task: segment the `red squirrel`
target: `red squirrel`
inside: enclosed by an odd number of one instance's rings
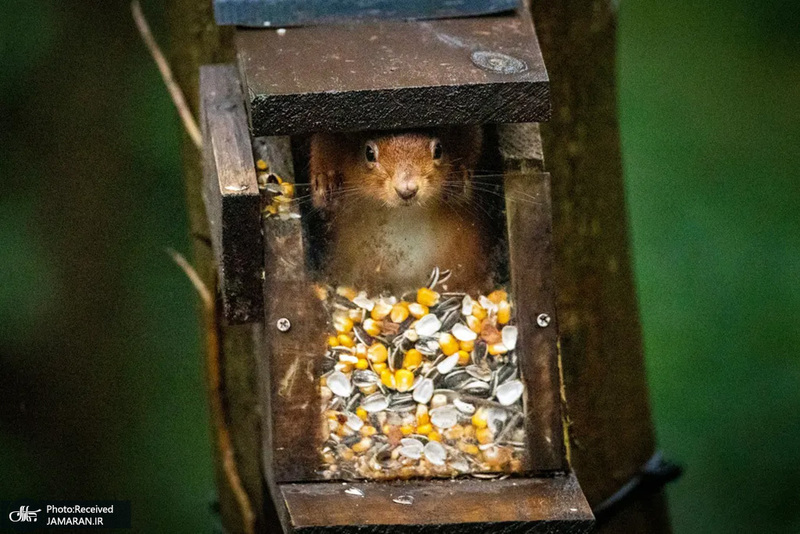
[[[473,173],[481,154],[483,135],[480,127],[451,127],[438,129],[392,132],[320,133],[311,137],[309,178],[313,205],[327,214],[329,247],[324,271],[330,282],[349,284],[372,291],[405,291],[424,283],[433,267],[452,270],[450,289],[461,291],[480,291],[489,287],[489,237],[483,210],[474,204],[472,183]]]

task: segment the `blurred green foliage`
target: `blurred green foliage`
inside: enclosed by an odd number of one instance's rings
[[[90,2],[49,0],[31,3],[0,2],[0,148],[0,254],[0,499],[18,497],[132,499],[137,532],[210,532],[213,525],[209,507],[214,491],[195,298],[188,282],[163,252],[165,247],[189,251],[179,160],[180,129],[159,76],[134,32],[126,1]],[[677,532],[800,532],[800,512],[795,505],[800,476],[800,331],[795,325],[800,314],[800,42],[798,7],[791,1],[720,0],[713,2],[630,0],[620,6],[620,108],[629,209],[653,403],[660,443],[668,456],[687,465],[686,475],[669,490],[673,521]],[[158,2],[144,2],[158,33],[165,36]]]

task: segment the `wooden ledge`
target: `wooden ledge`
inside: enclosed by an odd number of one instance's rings
[[[490,531],[503,534],[520,533],[583,533],[591,530],[595,519],[574,475],[570,474],[547,478],[511,478],[503,480],[486,480],[476,479],[382,482],[339,482],[278,484],[279,493],[284,502],[293,532],[333,534],[355,532],[364,533],[438,533],[481,534]],[[400,497],[413,498],[413,504],[401,504],[394,501]],[[360,490],[364,497],[350,494],[345,490]]]

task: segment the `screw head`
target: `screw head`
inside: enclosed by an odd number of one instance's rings
[[[551,321],[551,317],[546,313],[542,313],[537,316],[536,322],[537,321],[538,326],[543,328],[548,326],[549,325]]]
[[[473,63],[477,66],[483,69],[502,74],[516,74],[526,71],[528,68],[525,62],[517,58],[499,52],[485,51],[480,50],[472,53],[471,58]]]
[[[282,332],[286,332],[290,330],[291,326],[291,325],[290,321],[286,318],[281,318],[277,321],[276,325],[279,331]]]

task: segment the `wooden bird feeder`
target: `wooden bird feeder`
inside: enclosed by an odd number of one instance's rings
[[[292,28],[237,28],[238,65],[203,66],[200,83],[204,145],[205,199],[219,271],[219,287],[223,318],[231,323],[263,323],[263,346],[259,349],[264,477],[284,532],[486,532],[496,527],[504,532],[588,532],[594,519],[566,458],[557,343],[558,337],[552,267],[550,176],[544,172],[537,123],[549,119],[548,79],[529,12],[520,5],[515,11],[487,16],[423,20],[376,20]],[[405,480],[375,480],[319,468],[325,444],[320,379],[326,372],[324,357],[330,323],[318,289],[327,282],[320,276],[316,233],[302,204],[293,202],[283,216],[262,216],[264,204],[257,177],[256,158],[265,160],[271,172],[299,188],[307,181],[307,137],[313,133],[436,127],[445,125],[483,125],[487,133],[484,151],[497,172],[495,179],[503,195],[497,216],[505,252],[493,282],[508,289],[514,304],[514,322],[519,332],[515,359],[523,386],[524,440],[518,468],[501,476],[465,473],[456,477],[411,477]],[[251,19],[223,21],[256,26]]]

